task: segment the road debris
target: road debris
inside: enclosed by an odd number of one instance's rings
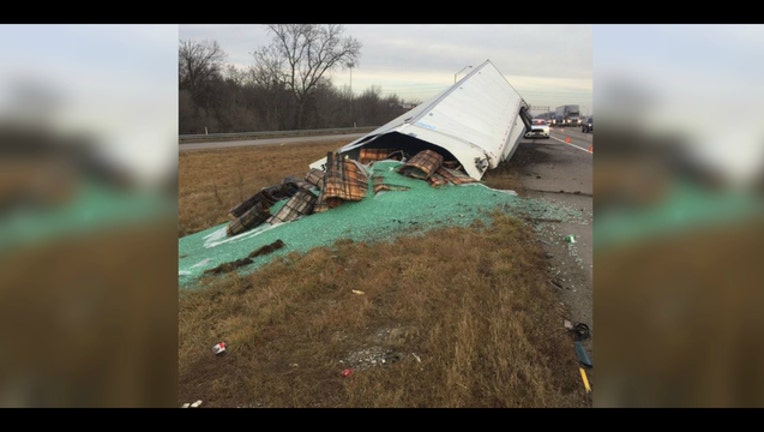
[[[232,271],[238,268],[252,263],[253,261],[249,258],[244,258],[229,262],[223,263],[213,268],[205,270],[203,274],[216,274],[227,273]]]
[[[339,362],[356,371],[364,370],[372,367],[385,366],[396,363],[406,355],[395,351],[378,346],[373,346],[352,352],[344,359]]]
[[[202,288],[195,283],[200,276],[236,271],[242,273],[254,271],[267,262],[291,252],[304,252],[318,246],[330,246],[339,239],[350,239],[354,241],[379,241],[405,235],[415,229],[419,233],[445,226],[470,226],[476,218],[489,228],[491,214],[494,210],[515,216],[537,219],[551,219],[575,223],[582,218],[580,213],[563,205],[530,198],[522,198],[506,191],[489,188],[480,183],[450,184],[435,188],[425,181],[408,177],[397,172],[403,162],[392,160],[376,161],[364,169],[368,170],[368,182],[371,189],[375,183],[388,185],[393,189],[405,187],[407,191],[376,193],[368,193],[362,201],[345,203],[337,208],[303,217],[290,222],[273,225],[266,223],[233,237],[227,236],[227,225],[221,225],[181,238],[179,242],[179,269],[179,281],[182,288]],[[281,239],[285,246],[266,255],[250,254],[253,242],[272,244]],[[554,223],[538,223],[533,226],[547,241],[564,236],[554,230]],[[269,212],[278,213],[283,199],[269,208]]]
[[[263,246],[250,253],[247,257],[251,259],[263,255],[271,253],[285,246],[285,244],[280,238],[274,242]]]
[[[574,324],[571,330],[575,336],[577,341],[585,340],[591,338],[590,330],[587,324],[579,322],[579,323]]]
[[[583,368],[579,367],[580,374],[586,391],[587,393],[591,393],[591,388],[585,371]]]
[[[216,274],[227,273],[239,268],[253,263],[253,258],[271,253],[285,246],[284,242],[279,239],[272,243],[261,247],[250,253],[248,257],[229,262],[223,263],[213,268],[205,270],[203,274]]]
[[[212,347],[214,354],[219,356],[220,355],[224,354],[226,351],[227,344],[224,342],[220,342],[216,344]]]
[[[585,366],[590,368],[594,366],[593,365],[588,353],[586,349],[580,341],[575,341],[574,346],[575,350],[580,363]]]
[[[413,157],[409,161],[399,168],[398,172],[409,177],[424,180],[429,179],[432,174],[439,169],[443,161],[443,156],[440,154],[432,150],[425,150],[418,153]]]

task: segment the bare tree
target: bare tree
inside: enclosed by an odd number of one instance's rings
[[[193,94],[197,93],[203,82],[221,73],[222,66],[226,55],[217,42],[206,40],[199,42],[187,40],[180,41],[179,52],[179,74],[180,84],[182,88],[188,88]]]
[[[267,25],[273,36],[272,43],[253,53],[255,60],[255,77],[260,84],[272,85],[276,83],[283,86],[290,91],[297,105],[295,116],[295,127],[302,128],[306,105],[325,73],[337,67],[343,67],[348,64],[357,65],[360,55],[361,42],[349,36],[343,37],[344,28],[340,25],[292,24]]]

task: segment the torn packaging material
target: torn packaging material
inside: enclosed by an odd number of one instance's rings
[[[404,175],[414,178],[427,180],[431,186],[436,187],[449,183],[457,185],[467,183],[477,182],[478,181],[461,172],[454,169],[447,168],[442,156],[436,152],[428,149],[418,153],[405,164],[399,168],[398,172]],[[453,162],[449,165],[453,166]]]
[[[229,223],[226,232],[228,236],[234,236],[257,226],[266,221],[270,215],[270,209],[266,202],[267,201],[259,201],[254,206],[239,217]]]
[[[457,185],[476,182],[478,181],[458,171],[446,168],[442,165],[436,172],[432,174],[428,180],[431,186],[436,187],[450,183]]]
[[[315,201],[310,199],[309,195],[301,194],[299,198],[294,201],[290,200],[301,191],[306,190],[311,195],[310,191],[313,187],[311,183],[296,176],[286,176],[281,183],[263,188],[251,197],[233,208],[228,212],[236,219],[229,223],[227,230],[227,236],[233,236],[249,230],[267,221],[273,223],[284,222],[312,212],[312,208]],[[285,209],[278,210],[278,216],[274,219],[269,210],[276,202],[290,198]]]
[[[287,197],[283,193],[280,185],[274,185],[262,189],[246,200],[234,207],[229,211],[230,215],[236,218],[242,216],[247,211],[253,208],[257,204],[261,202],[264,203],[263,207],[269,208],[276,202]]]
[[[325,172],[319,169],[315,168],[311,168],[306,175],[305,180],[314,186],[319,189],[323,189],[324,178]]]
[[[288,202],[272,216],[267,221],[268,223],[273,224],[291,221],[312,213],[317,197],[310,190],[300,189],[294,196],[290,198]]]
[[[374,193],[376,194],[383,191],[405,191],[411,189],[408,187],[385,183],[385,178],[381,176],[377,176],[372,178]]]
[[[402,159],[402,152],[394,149],[380,148],[362,148],[359,153],[359,162],[365,165],[372,162],[389,159],[399,160]]]
[[[288,176],[282,180],[281,188],[286,197],[292,197],[296,194],[301,190],[310,190],[312,187],[311,183],[303,179],[301,179],[295,176]]]
[[[443,161],[443,156],[432,150],[425,150],[418,153],[413,157],[399,169],[399,173],[406,175],[410,177],[425,180],[429,179],[431,175],[439,169]]]
[[[313,212],[316,213],[320,213],[329,210],[329,207],[325,199],[324,194],[324,190],[322,189],[313,208]]]
[[[436,173],[432,174],[427,180],[429,184],[433,187],[438,187],[444,185],[448,183],[448,180],[443,176],[436,172]]]
[[[239,268],[253,263],[253,258],[271,253],[285,246],[285,244],[280,238],[274,242],[263,246],[250,253],[247,257],[228,262],[223,263],[213,268],[205,270],[203,274],[218,274],[231,272]]]
[[[321,194],[323,199],[330,209],[339,205],[344,201],[360,201],[365,197],[368,189],[368,178],[365,168],[356,161],[348,159],[344,159],[340,156],[330,152],[327,155],[326,173],[324,179],[324,187]]]
[[[263,203],[262,207],[269,208],[279,201],[291,197],[301,189],[311,189],[311,184],[305,180],[299,178],[295,176],[287,176],[282,180],[281,184],[272,185],[262,189],[252,196],[231,209],[228,213],[233,217],[239,217],[259,203]]]
[[[254,228],[266,221],[271,224],[288,222],[313,213],[319,213],[338,206],[347,201],[362,201],[366,195],[369,187],[367,168],[359,162],[329,151],[326,158],[326,172],[316,169],[310,169],[304,180],[294,176],[285,177],[281,183],[263,189],[230,211],[231,215],[240,215],[227,227],[227,236],[233,236]],[[398,168],[398,172],[409,177],[426,180],[433,186],[438,186],[448,183],[459,184],[477,181],[465,174],[445,167],[443,156],[434,150],[427,149],[420,152]],[[374,193],[394,190],[401,191],[409,188],[392,184],[385,184],[378,178],[374,179]],[[367,158],[388,158],[391,154],[388,148],[378,152],[368,151]],[[275,214],[271,215],[271,206],[286,197],[290,199]],[[313,192],[315,185],[321,185],[318,197]],[[392,153],[401,152],[393,150]]]
[[[376,196],[370,191],[362,201],[347,203],[324,214],[312,214],[296,221],[272,226],[268,224],[234,238],[225,238],[226,223],[179,239],[179,285],[183,290],[204,288],[205,283],[198,283],[205,269],[224,261],[232,261],[244,257],[255,248],[252,243],[260,245],[283,239],[290,251],[305,253],[315,247],[331,246],[339,239],[367,242],[386,241],[408,233],[402,224],[421,232],[436,228],[450,226],[469,226],[475,218],[490,224],[488,213],[493,209],[499,208],[515,216],[548,216],[554,214],[562,220],[579,220],[580,211],[539,200],[518,198],[516,194],[502,192],[478,183],[456,187],[445,186],[436,190],[424,181],[403,176],[396,171],[403,163],[396,161],[379,161],[366,168],[370,186],[380,184],[407,188],[406,192],[384,192]],[[265,257],[260,257],[239,271],[244,275],[271,261],[272,257],[287,254],[285,248]],[[274,215],[285,200],[272,206],[271,211]],[[466,217],[451,217],[461,213]]]

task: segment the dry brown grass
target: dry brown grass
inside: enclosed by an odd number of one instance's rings
[[[503,162],[494,169],[487,171],[484,175],[482,181],[489,187],[496,189],[512,190],[516,192],[521,196],[525,195],[525,190],[522,184],[520,172],[517,167],[524,162],[518,157],[514,157],[507,161]]]
[[[227,213],[229,209],[255,193],[261,188],[279,182],[288,175],[296,175],[302,177],[307,173],[309,164],[347,143],[346,141],[336,141],[305,144],[273,145],[265,145],[225,149],[181,152],[179,156],[178,229],[180,237],[232,220]]]
[[[544,273],[544,259],[531,232],[516,220],[497,214],[493,230],[447,228],[419,237],[404,238],[395,242],[371,245],[346,241],[274,262],[249,277],[228,276],[202,291],[182,297],[179,307],[179,402],[203,399],[206,406],[304,407],[534,407],[587,406],[569,336],[561,327],[562,317],[554,307],[556,299]],[[347,360],[362,350],[382,352],[388,364],[359,370],[345,380],[340,376]],[[227,355],[214,357],[210,347],[221,339],[230,344]]]
[[[596,321],[607,323],[598,333],[598,375],[603,392],[596,402],[600,407],[689,407],[694,408],[761,407],[764,403],[764,340],[761,336],[764,323],[761,307],[764,302],[764,292],[761,288],[764,272],[761,262],[761,241],[764,237],[764,226],[760,218],[699,229],[666,233],[642,241],[610,248],[596,255],[598,286],[607,287],[596,293]]]
[[[332,248],[317,248],[303,255],[293,253],[244,278],[233,274],[205,279],[205,290],[184,293],[179,300],[179,404],[202,399],[205,406],[288,407],[588,407],[570,337],[564,330],[555,292],[548,282],[546,264],[531,228],[518,221],[498,213],[490,230],[476,223],[472,228],[447,228],[389,243],[368,244],[339,239]],[[220,209],[236,203],[239,198],[288,175],[307,171],[306,165],[339,145],[332,143],[323,145],[239,149],[181,155],[180,164],[180,231],[188,233],[228,220]],[[518,176],[507,169],[487,177],[497,187],[520,190]],[[222,339],[230,345],[226,355],[215,357],[211,346]],[[250,172],[244,183],[251,186],[240,196],[237,172]],[[215,184],[225,205],[212,205]],[[370,358],[387,360],[384,366],[366,367]],[[341,371],[350,366],[355,371],[349,378],[342,378]],[[226,181],[209,178],[219,171]]]
[[[21,246],[0,257],[0,340],[7,349],[0,357],[0,406],[45,407],[171,407],[175,403],[177,384],[176,348],[177,344],[177,244],[174,240],[174,220],[167,220],[123,227],[95,228],[88,232]]]

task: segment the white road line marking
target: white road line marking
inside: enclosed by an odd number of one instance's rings
[[[550,136],[550,138],[558,141],[564,144],[569,145],[575,148],[586,152],[590,154],[594,154],[591,152],[589,152],[589,150],[578,146],[571,143],[568,143],[563,140],[557,138],[552,136]]]

